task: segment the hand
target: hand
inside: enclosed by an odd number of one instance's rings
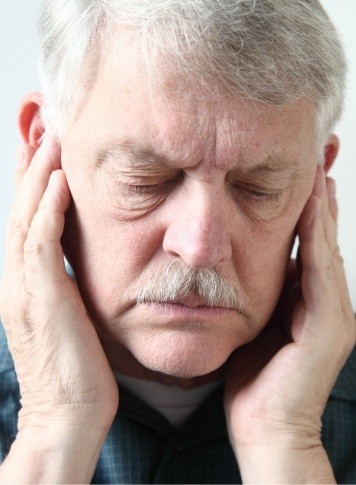
[[[283,322],[277,320],[280,310],[258,338],[235,352],[232,357],[226,387],[225,405],[230,439],[238,460],[243,477],[248,481],[300,483],[305,477],[301,476],[306,471],[308,460],[314,469],[308,477],[308,481],[317,481],[322,477],[328,481],[333,481],[330,465],[320,442],[321,419],[329,394],[342,367],[355,344],[356,326],[336,237],[336,221],[337,209],[331,178],[326,181],[324,171],[318,168],[314,190],[305,207],[298,225],[300,243],[301,279],[300,284],[290,286],[291,294],[283,293],[289,304],[294,300],[294,308],[289,307],[289,319],[285,316]],[[291,475],[284,475],[289,463],[294,469]],[[266,476],[265,471],[277,471],[275,476]],[[276,456],[276,467],[274,467],[274,452]]]
[[[20,432],[27,429],[36,430],[62,430],[75,426],[83,428],[88,427],[103,435],[109,429],[118,408],[118,394],[117,385],[93,325],[88,316],[76,285],[66,273],[60,241],[63,230],[65,213],[70,203],[70,194],[64,173],[60,168],[60,148],[54,138],[47,136],[37,151],[28,145],[24,146],[18,156],[17,187],[15,202],[10,217],[7,237],[5,270],[1,285],[1,300],[0,304],[1,318],[5,328],[20,387],[22,409],[19,415],[18,427]]]

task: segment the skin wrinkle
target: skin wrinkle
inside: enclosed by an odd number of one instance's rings
[[[172,158],[168,155],[160,153],[160,151],[154,147],[145,147],[135,143],[129,139],[122,142],[109,142],[106,148],[101,148],[97,156],[97,164],[98,168],[109,162],[120,162],[120,171],[124,170],[126,166],[122,166],[122,162],[126,159],[131,165],[127,168],[128,172],[135,168],[139,168],[143,170],[157,170],[171,166],[175,167],[181,165],[181,160],[177,160]],[[299,168],[300,162],[292,160],[288,158],[273,154],[267,156],[265,161],[249,167],[244,171],[242,162],[240,168],[237,166],[235,170],[250,175],[260,174],[265,177],[270,173],[285,173],[292,176]]]
[[[157,160],[154,150],[143,149],[139,151],[136,146],[133,150],[131,145],[124,144],[115,150],[115,156],[119,158],[121,154],[124,158],[120,160],[120,165],[110,166],[109,172],[118,178],[125,188],[129,188],[131,184],[149,184],[147,185],[172,181],[172,185],[167,188],[173,190],[182,177],[180,172],[172,171],[163,160],[167,161],[167,157],[160,156]],[[245,188],[250,188],[256,190],[263,190],[272,189],[285,190],[291,182],[290,178],[297,173],[300,169],[295,163],[290,163],[284,159],[275,158],[268,157],[269,161],[249,168],[246,176],[243,170],[232,170],[226,177],[229,182],[237,184],[243,183]],[[141,194],[141,200],[158,200],[154,198],[155,194]],[[270,214],[266,212],[262,219],[271,219]],[[107,161],[111,160],[111,150],[110,155],[106,157]],[[131,195],[127,192],[126,196],[128,199]],[[139,167],[137,172],[135,172],[135,166]],[[124,164],[126,156],[128,164]]]
[[[271,315],[281,291],[297,221],[312,188],[316,163],[310,156],[315,147],[313,135],[314,111],[311,103],[304,101],[282,110],[234,99],[221,98],[218,102],[197,100],[194,91],[183,107],[177,97],[161,96],[161,91],[150,94],[144,81],[130,63],[117,70],[108,57],[97,84],[78,118],[62,141],[62,163],[74,201],[69,212],[63,241],[88,310],[101,332],[105,333],[105,348],[115,369],[129,368],[138,376],[146,372],[143,368],[186,378],[195,377],[186,373],[187,366],[200,376],[220,367],[235,348],[254,338]],[[189,268],[214,268],[239,291],[244,304],[244,315],[234,312],[208,324],[202,321],[186,322],[186,333],[181,321],[167,321],[162,313],[154,313],[143,305],[136,305],[137,283],[143,285],[159,271],[163,270],[176,258]],[[283,200],[266,202],[255,201],[247,192],[233,189],[236,174],[246,186],[246,181],[266,187],[267,171],[259,165],[265,162],[268,154],[290,161],[295,173]],[[181,173],[185,175],[161,192],[141,196],[130,192],[128,185],[158,183]],[[288,177],[280,171],[282,162],[270,165],[270,191],[278,191]],[[128,140],[128,155],[108,158],[105,152]],[[131,355],[130,364],[124,361],[122,347]],[[132,171],[139,149],[141,166]]]
[[[294,175],[300,167],[302,161],[299,153],[294,154],[278,153],[274,147],[280,145],[279,140],[271,148],[271,152],[268,156],[263,152],[262,160],[250,167],[250,160],[251,156],[239,139],[240,145],[236,151],[236,143],[232,137],[231,122],[235,118],[227,116],[223,111],[222,124],[212,131],[209,127],[209,123],[215,123],[216,119],[212,116],[204,116],[200,113],[202,102],[197,102],[198,107],[194,109],[196,100],[192,99],[194,105],[184,109],[180,108],[181,116],[186,117],[191,121],[194,131],[202,131],[201,136],[202,144],[190,139],[178,138],[180,130],[170,144],[160,132],[153,141],[146,142],[142,140],[140,136],[133,138],[125,138],[121,141],[117,139],[117,135],[108,139],[103,146],[98,149],[97,157],[97,166],[100,167],[109,161],[113,163],[120,160],[121,173],[124,167],[123,163],[126,159],[130,164],[128,170],[135,168],[152,171],[162,169],[167,166],[187,169],[194,168],[204,160],[209,160],[209,165],[225,168],[225,161],[236,160],[231,164],[237,167],[231,169],[243,175],[270,177],[272,173],[284,173],[286,177]],[[279,108],[280,115],[277,119],[271,116],[269,130],[276,130],[284,125],[286,119],[292,107],[285,107],[285,113]],[[245,100],[241,100],[241,105],[255,117],[257,122],[264,114],[260,106],[256,106],[255,102],[248,104]],[[254,127],[249,126],[244,119],[240,118],[238,131],[240,136],[245,131],[247,139],[254,136]],[[215,140],[219,134],[219,139],[225,139],[226,147],[222,153]],[[220,116],[221,108],[210,100],[206,104],[214,110]],[[169,113],[175,109],[171,99],[167,109]],[[149,105],[153,117],[155,108],[153,99]],[[291,136],[296,136],[292,131]]]
[[[129,184],[146,185],[161,184],[172,180],[171,190],[179,182],[182,172],[178,169],[181,165],[181,161],[173,159],[154,147],[140,145],[132,140],[126,140],[122,142],[109,142],[106,148],[100,149],[97,157],[99,169],[104,165],[110,166],[109,172],[124,184],[124,188],[129,187]],[[268,155],[265,162],[250,166],[245,162],[242,156],[238,167],[231,170],[226,176],[226,180],[230,183],[244,186],[253,190],[272,190],[285,191],[300,168],[300,163],[275,155]],[[185,172],[189,169],[188,163],[183,162]],[[243,165],[248,166],[247,170],[243,169]],[[177,171],[172,168],[177,166]]]

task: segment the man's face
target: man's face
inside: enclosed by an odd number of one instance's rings
[[[106,335],[112,359],[120,363],[120,352],[126,349],[146,368],[181,377],[203,375],[221,366],[235,349],[254,338],[267,322],[277,303],[284,281],[296,224],[313,186],[316,167],[313,106],[306,101],[279,110],[256,103],[226,96],[208,100],[193,88],[184,96],[169,91],[170,87],[163,78],[153,87],[146,84],[142,70],[137,69],[130,56],[123,51],[119,63],[109,56],[105,60],[94,88],[80,113],[62,140],[62,163],[73,198],[73,205],[68,214],[64,240],[67,254],[74,268],[85,303],[96,324]],[[182,267],[214,269],[234,288],[243,302],[241,309],[207,308],[193,290],[185,304],[136,303],[137,292],[160,271],[164,270],[173,261],[179,261]]]

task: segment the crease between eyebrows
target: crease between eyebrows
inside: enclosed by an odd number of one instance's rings
[[[128,167],[121,166],[120,173],[123,169],[128,172],[133,173],[135,169],[149,169],[151,173],[156,170],[162,172],[162,169],[169,171],[176,169],[179,164],[169,156],[164,155],[153,147],[139,147],[130,142],[111,144],[99,150],[96,160],[99,168],[105,164],[111,159],[118,160],[126,159],[131,165]],[[267,177],[282,176],[286,178],[290,178],[300,171],[301,167],[300,161],[295,160],[279,155],[268,155],[265,161],[250,167],[244,168],[245,163],[243,161],[239,166],[237,165],[229,171],[237,176],[260,177]]]

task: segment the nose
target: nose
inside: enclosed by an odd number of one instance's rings
[[[181,258],[190,268],[207,268],[214,267],[231,258],[232,254],[231,237],[231,229],[232,225],[231,214],[227,203],[224,203],[223,197],[218,197],[216,193],[210,193],[208,188],[203,192],[198,190],[196,194],[191,193],[184,200],[172,204],[168,211],[168,219],[163,241],[163,248],[166,253],[172,256]]]

